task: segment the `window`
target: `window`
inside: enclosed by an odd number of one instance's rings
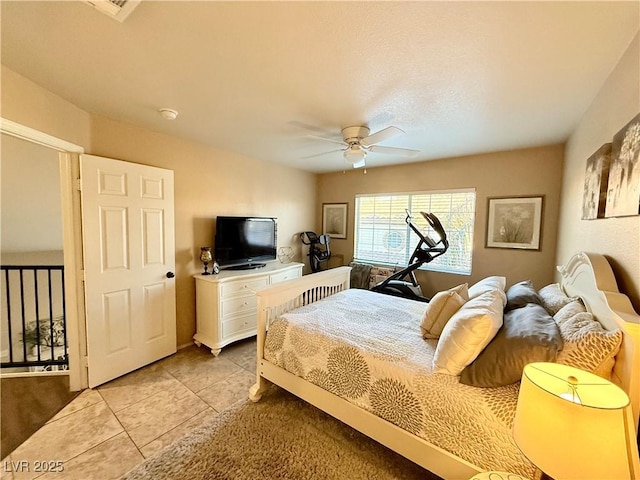
[[[405,222],[406,210],[412,211],[414,224],[433,237],[438,237],[419,212],[422,211],[434,213],[442,223],[450,245],[446,253],[421,268],[429,270],[470,275],[471,269],[475,207],[475,189],[375,195],[357,195],[355,201],[355,228],[354,257],[356,261],[381,265],[406,266],[419,240],[415,234]]]

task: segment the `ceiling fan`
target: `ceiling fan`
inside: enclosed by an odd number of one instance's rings
[[[313,138],[332,143],[342,145],[342,148],[313,155],[303,158],[310,158],[318,156],[341,151],[346,161],[352,164],[354,168],[365,167],[365,158],[369,152],[373,152],[387,154],[392,154],[405,157],[414,157],[420,151],[411,149],[377,145],[377,144],[397,135],[405,132],[397,127],[391,126],[387,127],[375,133],[370,134],[370,129],[365,126],[350,126],[342,129],[343,142],[342,141],[311,135],[307,136]]]

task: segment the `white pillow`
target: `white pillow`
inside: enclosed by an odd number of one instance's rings
[[[500,290],[503,292],[505,291],[506,283],[506,278],[502,276],[489,276],[479,281],[470,287],[468,288],[469,298],[474,298],[482,294],[495,289]]]
[[[450,289],[439,292],[430,299],[421,323],[421,327],[423,338],[428,339],[435,339],[439,338],[444,327],[451,317],[468,299],[468,285],[465,283]]]
[[[499,290],[494,289],[469,300],[454,314],[444,328],[437,345],[433,362],[434,373],[439,373],[453,375],[459,375],[465,367],[473,362],[494,337],[502,325],[504,304]]]

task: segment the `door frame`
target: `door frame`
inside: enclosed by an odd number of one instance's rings
[[[7,119],[0,117],[0,133],[9,135],[56,150],[59,156],[61,201],[62,205],[63,245],[65,279],[66,327],[69,352],[69,377],[70,391],[77,391],[88,387],[88,380],[86,360],[86,335],[82,251],[82,232],[79,185],[79,155],[86,152],[83,147]]]

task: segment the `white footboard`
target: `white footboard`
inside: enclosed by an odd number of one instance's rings
[[[283,282],[257,290],[256,294],[258,301],[257,336],[257,383],[250,389],[250,399],[257,402],[268,385],[261,373],[261,364],[264,354],[264,343],[269,323],[283,313],[299,307],[312,303],[349,288],[351,267],[344,266],[304,276],[301,278]]]

